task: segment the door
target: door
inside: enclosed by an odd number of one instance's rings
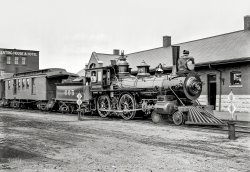
[[[13,81],[13,94],[16,94],[17,90],[17,83],[15,78]]]
[[[216,75],[209,75],[207,76],[208,80],[207,84],[208,91],[207,89],[208,93],[208,103],[209,105],[213,105],[214,107],[214,111],[216,107],[216,91],[217,93],[216,87],[217,89],[216,80]]]
[[[31,78],[31,94],[35,95],[36,93],[36,87],[35,82],[35,78]]]
[[[102,75],[103,79],[103,86],[109,86],[110,84],[110,71],[108,68],[107,70],[103,70],[103,77]]]

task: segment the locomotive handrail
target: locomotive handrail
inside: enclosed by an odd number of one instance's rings
[[[171,87],[169,87],[169,88],[180,102],[181,102],[181,103],[184,107],[185,105],[177,95]]]

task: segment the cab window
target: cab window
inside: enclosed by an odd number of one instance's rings
[[[91,82],[97,82],[97,78],[96,71],[91,71]]]

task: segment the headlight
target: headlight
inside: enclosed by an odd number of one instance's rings
[[[187,64],[188,71],[189,70],[194,70],[195,65],[194,64],[191,60],[188,60],[186,64]]]
[[[191,77],[187,80],[186,85],[188,93],[192,95],[193,96],[199,94],[199,92],[200,92],[202,88],[201,87],[201,82],[198,81],[196,77]]]

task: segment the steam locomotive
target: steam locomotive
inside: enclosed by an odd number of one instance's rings
[[[91,66],[85,69],[85,77],[78,81],[73,79],[69,80],[68,78],[75,78],[76,76],[61,69],[50,69],[16,74],[11,78],[5,78],[5,97],[0,104],[15,107],[35,106],[41,110],[58,110],[65,113],[72,112],[79,110],[85,113],[92,113],[97,112],[100,116],[104,118],[111,115],[121,116],[125,120],[133,119],[137,114],[141,115],[145,118],[151,116],[153,122],[158,123],[166,116],[171,117],[175,125],[188,124],[212,124],[219,125],[223,123],[213,116],[210,106],[200,106],[197,99],[200,95],[202,90],[202,83],[199,76],[194,71],[195,64],[193,57],[190,57],[188,51],[184,51],[182,56],[179,58],[179,46],[172,46],[173,62],[172,74],[163,74],[162,66],[160,63],[155,72],[154,76],[150,74],[149,67],[144,61],[137,67],[138,71],[136,76],[132,75],[129,69],[129,65],[123,52],[117,60],[112,60],[110,66]],[[79,109],[76,103],[77,96],[80,92],[82,103]],[[63,82],[66,78],[71,82]]]
[[[86,112],[90,112],[97,111],[101,117],[106,117],[110,115],[117,115],[127,120],[133,119],[139,113],[146,117],[151,115],[153,122],[157,123],[161,121],[163,116],[168,116],[172,117],[173,121],[176,125],[180,125],[184,123],[195,124],[221,124],[222,122],[213,116],[210,106],[200,106],[197,99],[200,95],[202,90],[202,83],[199,76],[194,71],[195,64],[194,62],[194,58],[189,56],[189,52],[185,50],[182,57],[179,59],[179,46],[172,46],[173,64],[172,74],[163,75],[163,70],[161,64],[156,69],[155,75],[150,75],[149,66],[144,62],[138,66],[138,71],[137,76],[130,75],[129,65],[123,52],[117,61],[113,60],[110,66],[100,67],[91,67],[85,70],[86,72],[86,79],[83,87],[85,91],[83,91],[83,105]]]

